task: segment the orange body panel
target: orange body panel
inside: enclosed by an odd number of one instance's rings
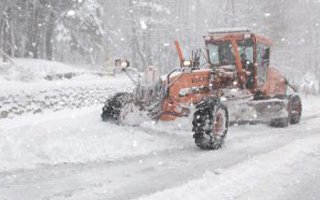
[[[198,70],[200,71],[187,72],[183,72],[174,76],[170,79],[170,83],[173,83],[169,90],[169,97],[165,99],[162,108],[162,114],[160,119],[165,121],[170,120],[174,120],[175,118],[188,115],[190,111],[189,108],[190,104],[197,103],[199,102],[210,94],[209,88],[210,76],[209,70]]]
[[[179,58],[180,62],[183,62],[184,60],[183,54],[179,43],[178,41],[175,41],[175,45]]]

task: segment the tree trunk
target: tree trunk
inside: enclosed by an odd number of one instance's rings
[[[6,30],[5,35],[6,42],[5,40],[6,46],[5,53],[10,56],[13,57],[14,57],[15,53],[15,40],[14,29],[13,20],[12,9],[9,7],[8,7],[5,12],[5,32]]]
[[[31,4],[29,1],[29,16],[26,16],[30,18],[28,20],[29,24],[27,26],[28,31],[27,32],[27,39],[26,52],[26,56],[30,57],[31,56],[34,58],[39,58],[39,53],[40,33],[38,25],[39,11],[38,7],[37,9],[36,1],[34,0],[33,1]]]
[[[53,58],[53,36],[55,25],[55,16],[52,12],[49,17],[48,23],[46,31],[45,43],[46,49],[46,57],[48,60],[52,60]]]
[[[4,16],[4,18],[2,22],[2,39],[3,43],[2,44],[3,52],[8,55],[10,55],[10,51],[9,38],[9,28],[7,11],[5,11]],[[7,58],[4,54],[3,59],[4,60],[2,61],[7,62]]]
[[[27,0],[26,5],[27,12],[26,13],[26,29],[27,27],[26,33],[26,38],[25,43],[26,41],[25,48],[25,52],[24,56],[27,57],[28,57],[32,56],[33,50],[32,45],[33,41],[34,25],[34,4],[28,0]]]
[[[132,50],[135,52],[137,52],[141,60],[143,65],[142,67],[138,67],[138,69],[143,70],[146,66],[146,61],[145,57],[141,51],[139,43],[137,34],[136,27],[133,14],[134,13],[130,12],[131,23],[132,33]],[[132,2],[133,1],[129,0],[129,5],[132,10]]]

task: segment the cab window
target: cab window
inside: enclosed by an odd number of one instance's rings
[[[224,42],[220,42],[210,43],[207,45],[207,47],[209,51],[210,61],[214,66],[229,65],[231,65],[235,63],[235,59],[234,54],[232,50],[232,47],[231,42],[227,41],[222,41]]]
[[[247,39],[245,40],[237,41],[238,49],[239,51],[239,55],[244,54],[246,55],[246,59],[250,61],[252,64],[253,62],[253,43],[252,39]]]
[[[206,44],[209,51],[209,55],[211,63],[215,66],[230,65],[235,65],[235,54],[232,47],[231,41],[217,41],[219,42],[210,43]],[[253,62],[253,43],[252,39],[248,39],[244,40],[241,40],[237,41],[238,48],[240,55],[244,53],[249,61]]]
[[[260,43],[258,43],[257,46],[257,65],[258,63],[257,70],[257,82],[258,86],[263,86],[264,84],[267,80],[267,71],[269,66],[270,58],[270,46]]]

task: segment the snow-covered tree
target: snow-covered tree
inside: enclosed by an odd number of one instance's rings
[[[79,0],[69,9],[64,10],[60,15],[60,19],[57,21],[55,29],[56,33],[56,42],[57,49],[60,49],[60,51],[56,51],[57,56],[61,60],[70,59],[74,62],[80,62],[95,63],[99,56],[98,54],[104,50],[104,38],[105,32],[103,22],[100,20],[103,14],[103,10],[96,0],[85,0],[81,1]],[[68,54],[69,51],[73,54]]]
[[[298,78],[299,74],[311,70],[316,71],[320,68],[318,55],[320,51],[319,45],[320,21],[318,14],[320,4],[319,0],[296,0],[290,4],[290,9],[288,9],[288,2],[283,0],[258,1],[254,0],[228,0],[224,1],[214,0],[187,0],[183,1],[173,0],[125,0],[119,1],[107,0],[0,0],[0,48],[7,54],[13,57],[28,57],[59,60],[67,62],[101,63],[106,60],[112,61],[116,58],[123,57],[128,58],[133,66],[142,70],[148,65],[154,65],[159,67],[162,73],[166,72],[178,64],[177,55],[173,44],[175,40],[179,40],[184,52],[188,58],[192,49],[204,46],[202,37],[210,29],[225,27],[247,27],[253,31],[270,37],[273,41],[272,62],[284,67],[280,69],[293,79]]]
[[[0,42],[2,48],[9,56],[42,58],[51,60],[65,54],[65,58],[57,58],[67,61],[72,61],[67,59],[71,55],[78,55],[79,61],[93,62],[103,45],[104,29],[101,19],[103,12],[101,7],[96,0],[74,0],[70,1],[58,0],[54,1],[48,0],[3,0],[0,4],[0,31],[1,35]],[[73,40],[69,43],[64,45],[59,44],[61,35],[60,31],[64,32],[62,34],[70,33],[69,37]],[[71,50],[76,49],[76,53]],[[76,60],[75,56],[71,58]]]

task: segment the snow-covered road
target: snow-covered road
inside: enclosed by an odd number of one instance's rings
[[[2,120],[0,122],[0,199],[14,200],[23,199],[68,200],[81,199],[85,200],[96,199],[252,199],[320,199],[320,194],[316,191],[320,186],[320,119],[318,114],[317,97],[306,101],[305,116],[300,124],[283,129],[271,128],[263,124],[252,126],[234,126],[230,128],[225,147],[216,151],[202,151],[195,147],[189,127],[184,124],[186,120],[168,124],[147,122],[140,127],[120,127],[107,123],[102,123],[99,116],[101,107],[94,107],[78,110],[53,113]]]

